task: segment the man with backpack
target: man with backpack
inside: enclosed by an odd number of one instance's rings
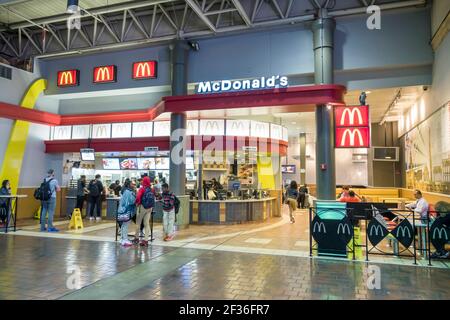
[[[89,216],[89,220],[92,221],[94,220],[94,210],[96,207],[96,213],[97,213],[95,218],[96,222],[101,220],[102,198],[102,194],[106,192],[104,192],[104,187],[101,181],[101,175],[97,173],[94,180],[90,181],[88,188],[89,192],[89,201],[90,205]]]
[[[136,229],[134,243],[137,244],[139,243],[142,246],[148,246],[148,242],[150,234],[150,219],[155,203],[155,196],[151,186],[150,178],[148,176],[144,176],[142,180],[142,184],[138,191],[136,199],[137,212],[136,223]],[[143,240],[139,242],[139,238],[140,228],[142,221],[144,225],[144,236]]]
[[[62,190],[61,189],[57,181],[54,177],[54,170],[50,169],[47,176],[42,183],[40,187],[36,190],[35,194],[35,198],[41,200],[41,213],[40,220],[41,226],[40,231],[43,232],[47,230],[49,232],[56,232],[60,231],[53,226],[53,219],[56,206],[56,193]],[[46,230],[46,226],[47,214],[48,218],[47,228]]]
[[[171,192],[169,191],[169,187],[167,183],[162,183],[162,192],[161,196],[162,198],[163,220],[163,227],[164,241],[171,241],[174,236],[174,230],[175,216],[179,209],[180,202],[176,196]]]

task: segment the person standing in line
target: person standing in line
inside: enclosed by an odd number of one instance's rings
[[[85,175],[81,175],[77,182],[77,196],[76,209],[77,207],[80,211],[81,214],[82,212],[86,194],[90,193],[89,192],[89,191],[86,187],[86,177]]]
[[[57,181],[54,176],[54,170],[50,169],[47,173],[48,173],[46,178],[44,178],[44,184],[48,184],[48,189],[51,193],[49,200],[45,200],[41,201],[41,213],[40,220],[41,226],[40,231],[43,232],[47,230],[49,232],[56,232],[60,231],[53,226],[53,221],[56,205],[56,196],[57,192],[62,191]],[[47,219],[47,214],[48,216],[48,222]],[[46,226],[46,221],[47,223],[47,229]]]
[[[299,188],[299,192],[298,203],[297,208],[301,208],[301,209],[305,208],[305,204],[306,196],[308,193],[308,189],[306,184]]]
[[[290,185],[289,186],[286,191],[286,202],[289,206],[289,217],[291,221],[291,223],[295,223],[294,211],[297,209],[298,189],[297,182],[294,180],[292,180]]]
[[[102,194],[106,193],[105,192],[104,187],[101,181],[101,175],[97,173],[94,180],[90,181],[88,189],[89,191],[89,201],[90,205],[89,216],[89,220],[92,221],[95,219],[97,221],[101,221],[102,198]],[[94,210],[96,207],[96,216],[94,219]]]
[[[127,219],[121,221],[120,231],[121,241],[121,245],[125,247],[133,246],[133,244],[128,238],[128,230],[130,222],[135,213],[136,205],[135,206],[136,198],[136,193],[135,195],[136,187],[136,182],[132,181],[131,180],[130,184],[124,184],[123,189],[122,187],[123,193],[119,203],[118,216],[124,215],[127,216]]]
[[[151,188],[151,183],[149,177],[145,176],[142,181],[142,186],[139,188],[136,199],[137,212],[136,225],[136,229],[134,243],[137,244],[139,243],[142,246],[148,246],[148,242],[150,234],[150,216],[152,213],[153,208],[155,204],[155,197],[153,192]],[[143,240],[139,242],[140,227],[143,222],[144,228],[144,236]]]
[[[10,212],[10,208],[11,200],[7,198],[0,198],[0,225],[1,227],[6,226],[6,223],[8,219],[8,216]],[[11,191],[10,182],[9,180],[3,180],[2,185],[0,191],[0,195],[4,196],[8,196],[11,195]]]
[[[173,193],[169,191],[169,187],[167,183],[163,183],[162,186],[162,195],[161,193],[162,198],[163,220],[163,232],[164,236],[163,241],[170,241],[173,239],[174,235],[175,211],[175,204],[176,198]]]

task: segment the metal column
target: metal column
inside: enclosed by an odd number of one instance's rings
[[[170,123],[171,128],[170,151],[170,190],[176,195],[185,195],[186,169],[186,113],[172,113]],[[172,55],[172,96],[187,95],[187,56],[189,47],[185,41],[177,40],[171,45]]]
[[[324,105],[317,105],[316,110],[316,173],[317,199],[330,200],[335,199],[336,189],[334,138],[334,124],[333,109]],[[334,68],[333,61],[333,50],[335,23],[334,19],[328,16],[326,9],[320,9],[318,17],[312,24],[315,67],[315,84],[333,84],[333,72]]]

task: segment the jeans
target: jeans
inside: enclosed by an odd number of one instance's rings
[[[164,236],[172,236],[174,231],[175,215],[175,209],[173,208],[172,210],[168,211],[163,211],[163,230]]]
[[[139,235],[141,223],[143,222],[144,226],[144,240],[148,241],[150,234],[150,217],[152,210],[152,208],[146,209],[141,205],[140,205],[137,210],[136,225],[135,239],[139,239]]]
[[[41,212],[40,219],[41,227],[41,231],[45,231],[46,221],[46,217],[48,213],[48,229],[54,228],[53,227],[53,220],[56,204],[56,198],[50,198],[50,200],[41,202]]]
[[[75,209],[76,208],[78,208],[82,214],[82,212],[85,198],[85,196],[77,196],[77,200]]]
[[[94,209],[96,206],[96,217],[100,217],[101,215],[101,207],[102,205],[101,196],[96,196],[98,197],[91,197],[89,203],[90,201],[90,205],[89,216],[92,217],[94,216]]]
[[[128,222],[122,222],[121,229],[121,242],[128,241],[128,230],[130,222],[131,221],[126,221]]]

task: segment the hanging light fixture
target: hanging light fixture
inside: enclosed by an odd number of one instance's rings
[[[77,0],[68,0],[67,3],[67,13],[73,14],[77,12],[78,12],[79,9],[78,5],[79,1]]]

